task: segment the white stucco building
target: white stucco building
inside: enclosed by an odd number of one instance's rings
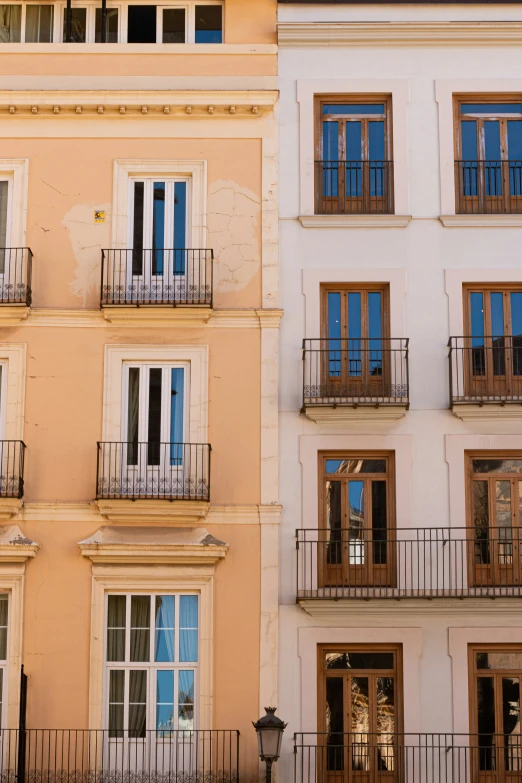
[[[289,722],[280,769],[282,780],[311,781],[501,781],[521,779],[520,684],[522,669],[522,5],[516,3],[413,3],[295,2],[279,0],[280,214],[282,305],[280,417],[282,523],[281,527],[279,715]]]

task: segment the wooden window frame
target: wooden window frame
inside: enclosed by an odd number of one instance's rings
[[[366,94],[362,95],[354,94],[323,94],[314,96],[315,136],[315,148],[316,160],[323,160],[322,156],[323,152],[322,147],[322,109],[324,104],[356,104],[358,105],[382,103],[386,106],[384,115],[369,115],[365,118],[364,115],[357,115],[361,120],[374,118],[379,119],[384,119],[385,125],[385,148],[387,156],[387,160],[393,160],[392,115],[392,96],[389,94]],[[341,119],[345,119],[349,115],[340,115]],[[356,120],[355,115],[352,119]]]
[[[318,472],[319,490],[318,494],[320,530],[324,535],[328,530],[326,508],[326,485],[327,477],[333,475],[327,473],[325,468],[327,459],[386,459],[387,469],[385,473],[342,474],[346,484],[349,476],[356,480],[384,480],[386,484],[386,535],[387,562],[382,566],[373,563],[372,545],[366,548],[363,566],[350,566],[344,550],[350,543],[342,538],[341,544],[342,550],[341,576],[338,569],[331,575],[326,560],[327,542],[320,545],[317,561],[319,585],[324,586],[332,583],[332,577],[336,585],[349,583],[354,586],[368,587],[375,583],[380,586],[394,587],[397,579],[396,568],[396,552],[392,539],[390,543],[390,533],[396,531],[395,453],[391,451],[320,451],[318,455]],[[371,531],[371,493],[367,493],[368,497],[365,507],[364,531]],[[345,531],[349,529],[346,512],[341,523],[341,530]]]

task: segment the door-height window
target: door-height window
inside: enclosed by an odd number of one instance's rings
[[[206,44],[221,44],[223,40],[223,4],[217,0],[215,2],[199,3],[190,2],[182,4],[156,5],[145,4],[141,5],[128,4],[128,17],[127,39],[128,43],[160,43],[181,44],[185,43]]]
[[[394,556],[390,542],[390,532],[394,527],[394,463],[392,453],[331,453],[319,455],[320,485],[320,517],[324,534],[325,546],[318,564],[320,570],[319,579],[323,585],[344,585],[355,586],[382,585],[392,586],[395,578]]]
[[[518,212],[522,209],[522,100],[497,98],[477,99],[462,98],[455,101],[456,153],[457,212],[487,213]]]
[[[378,778],[388,772],[397,772],[401,763],[397,755],[400,751],[396,746],[397,736],[402,729],[402,666],[401,647],[396,645],[363,646],[359,645],[332,646],[320,645],[318,649],[318,668],[320,680],[319,724],[326,737],[326,753],[321,756],[322,763],[327,768],[322,770],[325,780],[329,773],[345,774],[342,779],[350,779],[350,772],[366,773],[369,779]]]
[[[105,691],[106,717],[109,739],[147,739],[147,732],[157,732],[162,739],[174,736],[173,732],[195,730],[197,718],[197,682],[199,651],[199,598],[197,594],[139,595],[112,594],[107,596],[106,615]]]
[[[522,678],[522,645],[469,645],[469,654],[472,734],[472,746],[475,750],[472,760],[475,771],[474,780],[490,781],[494,783],[519,777],[521,772],[522,742],[520,734],[520,685]]]
[[[509,586],[520,583],[521,577],[520,525],[522,517],[522,453],[502,454],[493,452],[467,455],[469,482],[470,533],[473,544],[473,562],[469,577],[474,580],[475,585],[486,585]]]
[[[392,190],[391,101],[389,97],[376,97],[323,96],[316,99],[316,211],[321,214],[328,213],[350,213],[363,214],[392,212]]]
[[[7,704],[8,646],[9,612],[9,598],[8,594],[4,593],[0,595],[0,728],[4,729],[5,723],[5,716]]]
[[[465,381],[470,394],[504,398],[519,398],[522,394],[522,287],[519,283],[509,285],[468,285],[464,287],[464,298],[467,345],[463,346],[467,357]]]

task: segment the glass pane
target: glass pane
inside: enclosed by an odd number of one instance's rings
[[[176,182],[174,185],[174,246],[175,250],[174,267],[174,274],[179,275],[185,274],[185,259],[186,255],[185,250],[186,246],[187,218],[187,182]]]
[[[179,675],[178,702],[178,729],[183,730],[192,731],[194,727],[194,671],[186,670],[180,670]]]
[[[476,663],[477,669],[504,670],[522,670],[522,652],[506,650],[507,651],[489,652],[476,652]]]
[[[175,600],[174,596],[156,596],[155,603],[155,621],[156,625],[155,636],[155,660],[158,662],[172,662],[175,660],[174,656]]]
[[[106,43],[117,43],[118,41],[119,21],[117,8],[107,8],[106,17]],[[96,8],[95,15],[95,42],[99,44],[102,40],[101,32],[102,30],[102,8]]]
[[[522,376],[522,292],[510,292],[510,299],[511,321],[511,329],[513,353],[513,374],[516,376]]]
[[[475,161],[478,159],[477,140],[477,123],[474,121],[466,121],[461,123],[461,132],[462,160],[469,161]]]
[[[137,275],[143,274],[143,238],[144,216],[144,182],[134,182],[133,225],[133,251],[132,274]],[[135,6],[129,6],[129,11]]]
[[[522,121],[518,120],[509,120],[507,123],[507,154],[509,163],[510,196],[522,196]]]
[[[22,5],[0,5],[0,43],[21,42],[21,15]]]
[[[362,148],[362,123],[355,121],[350,121],[345,124],[346,158],[346,197],[360,197],[362,194],[362,189],[363,171],[361,162],[363,157]]]
[[[327,536],[328,541],[327,550],[327,564],[332,565],[338,565],[342,563],[342,548],[341,544],[342,534],[341,490],[342,484],[338,481],[326,481],[326,514]]]
[[[366,115],[385,114],[385,109],[384,104],[357,104],[327,104],[323,105],[323,114],[352,115]]]
[[[2,713],[3,695],[3,678],[4,670],[0,668],[0,720],[1,718]],[[4,728],[3,727],[0,722],[0,728]]]
[[[357,474],[372,473],[386,473],[386,460],[382,459],[326,459],[326,473],[346,474],[357,473]]]
[[[126,596],[122,595],[110,595],[108,599],[107,628],[107,661],[125,661],[125,656],[126,611]]]
[[[369,669],[388,670],[393,670],[395,654],[393,652],[365,651],[360,652],[341,651],[339,652],[326,653],[326,669],[361,670]]]
[[[522,113],[522,104],[504,104],[461,104],[461,114],[488,114],[493,115],[513,113]]]
[[[163,9],[163,43],[185,43],[185,29],[186,25],[185,20],[185,9]]]
[[[123,737],[124,721],[124,692],[125,672],[122,670],[111,670],[109,673],[109,737],[113,738],[118,737]]]
[[[361,303],[361,294],[357,292],[350,292],[348,295],[348,375],[358,377],[362,376],[362,344],[361,340],[362,330]]]
[[[171,372],[171,399],[170,414],[171,418],[170,427],[170,464],[178,466],[182,465],[183,459],[183,445],[184,417],[184,368],[174,368]]]
[[[9,186],[9,182],[0,180],[0,274],[5,274],[5,250],[7,242],[7,220],[8,208]]]
[[[170,670],[162,670],[157,672],[156,714],[156,727],[157,731],[166,732],[170,732],[175,729],[174,720],[174,671]]]
[[[337,197],[338,195],[339,152],[338,148],[339,140],[338,134],[339,130],[339,126],[338,122],[323,121],[323,143],[322,182],[322,195],[325,197]]]
[[[387,560],[387,504],[386,481],[372,481],[372,529],[373,551],[373,564],[386,564]]]
[[[180,596],[180,641],[179,660],[182,662],[197,662],[198,658],[198,596]]]
[[[162,399],[162,368],[151,368],[149,372],[149,399],[148,422],[148,466],[155,466],[159,465],[161,460],[161,431]]]
[[[518,676],[517,678],[502,678],[502,710],[504,742],[504,757],[505,769],[509,771],[522,771],[521,739],[520,734],[520,684]]]
[[[477,705],[478,725],[479,767],[481,771],[493,770],[496,768],[495,759],[494,743],[495,725],[495,708],[494,679],[481,677],[477,679]]]
[[[369,150],[369,159],[372,163],[369,167],[369,174],[370,196],[375,197],[382,197],[386,191],[386,168],[382,161],[386,161],[385,146],[384,122],[372,121],[368,123],[368,130],[369,138],[368,142]]]
[[[151,601],[150,596],[131,596],[131,626],[130,649],[130,660],[133,662],[144,662],[149,661],[150,655],[150,607]]]
[[[349,540],[349,561],[350,565],[364,565],[365,561],[364,542],[364,507],[365,503],[364,492],[364,481],[351,481],[347,483],[348,495]]]
[[[474,481],[472,485],[473,521],[475,532],[475,562],[478,564],[490,564],[489,526],[489,506],[488,481]]]
[[[153,187],[153,216],[152,239],[152,275],[162,275],[164,266],[163,249],[165,246],[165,182],[154,182]]]
[[[522,459],[473,459],[473,473],[490,473],[494,474],[499,473],[522,473]]]
[[[7,660],[7,645],[8,623],[8,596],[4,594],[5,595],[0,595],[0,660]]]
[[[87,9],[72,7],[71,10],[71,31],[70,42],[79,43],[86,43],[86,23]],[[67,43],[67,9],[64,9],[63,26],[63,41]]]
[[[51,5],[38,5],[26,4],[26,18],[25,41],[30,43],[35,42],[47,43],[52,42],[52,34],[54,15],[54,7]]]
[[[476,376],[484,376],[486,371],[485,364],[484,337],[484,305],[482,292],[470,292],[470,309],[471,331],[472,338],[471,342],[472,348],[472,373]]]
[[[332,377],[340,377],[341,373],[341,343],[339,338],[341,337],[341,294],[338,292],[328,292],[328,336],[329,340],[328,345],[329,350],[328,355],[329,375]]]
[[[512,560],[512,520],[511,497],[511,485],[509,481],[496,481],[496,522],[498,530],[498,562],[502,565],[511,564]]]
[[[212,43],[217,44],[222,43],[223,37],[222,31],[223,27],[222,22],[222,7],[214,5],[195,5],[195,43]]]
[[[377,738],[378,765],[380,770],[393,771],[395,768],[395,752],[392,735],[396,732],[395,719],[395,681],[393,677],[380,677],[376,679],[377,693],[376,699],[377,719],[377,732],[379,736]]]
[[[503,293],[499,292],[490,293],[491,329],[492,327],[493,347],[492,351],[493,369],[494,375],[504,376],[506,371],[505,362],[504,318]]]
[[[368,770],[370,766],[368,729],[370,725],[369,680],[367,677],[351,677],[351,730],[353,739],[352,752],[352,770]]]
[[[146,710],[147,688],[147,671],[137,670],[131,670],[129,673],[129,738],[145,738],[146,734]]]
[[[139,405],[140,368],[134,367],[129,368],[128,393],[127,437],[128,446],[127,457],[127,465],[138,465],[138,447]]]
[[[326,710],[327,754],[327,769],[330,771],[342,771],[344,768],[343,734],[344,730],[344,708],[343,691],[344,677],[328,677],[326,680]]]
[[[371,377],[382,376],[382,296],[380,292],[368,292],[368,319],[369,355],[368,357],[369,365],[368,369]]]
[[[501,157],[500,142],[500,123],[497,121],[488,121],[484,123],[484,147],[485,161],[489,162],[484,167],[484,172],[486,191],[486,196],[498,196],[502,194],[502,173],[500,161]]]
[[[156,26],[156,6],[138,5],[128,5],[128,28],[127,39],[128,43],[156,43],[156,37],[157,33]]]

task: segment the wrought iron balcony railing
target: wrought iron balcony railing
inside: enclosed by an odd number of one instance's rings
[[[360,730],[352,732],[299,733],[294,735],[294,783],[349,783],[357,779],[369,783],[472,783],[479,780],[494,783],[506,783],[520,779],[522,772],[522,740],[517,730],[515,718],[510,734],[401,734],[394,732],[394,708],[377,707],[377,719],[383,728],[380,733],[369,733],[363,723]]]
[[[212,306],[213,274],[213,251],[209,249],[135,249],[110,249],[102,250],[101,290],[101,306],[130,305]]]
[[[303,339],[303,406],[341,406],[368,405],[409,406],[408,356],[408,338],[336,339]]]
[[[321,529],[300,529],[296,530],[297,568],[297,600],[329,599],[414,598],[522,597],[522,528],[502,528],[497,529],[445,528],[394,529],[378,528],[367,530],[357,528]]]
[[[522,336],[505,335],[497,337],[493,336],[479,337],[449,337],[449,372],[451,404],[474,403],[481,405],[489,403],[522,403]]]
[[[24,475],[25,443],[21,441],[8,440],[0,441],[0,498],[15,498],[22,499],[24,492]]]
[[[211,446],[206,444],[143,442],[98,442],[97,481],[96,499],[149,499],[209,501],[210,491],[210,458]]]
[[[23,305],[30,306],[32,299],[31,283],[33,254],[30,248],[0,248],[0,305]]]
[[[464,161],[455,161],[456,203],[456,212],[460,214],[485,214],[518,213],[522,212],[522,160],[474,160]]]
[[[316,214],[393,214],[393,161],[371,161],[321,160],[315,162]]]
[[[152,732],[137,726],[132,729],[119,731],[99,730],[63,730],[45,729],[13,730],[5,729],[1,731],[0,778],[7,783],[33,783],[40,780],[49,783],[113,783],[120,780],[129,783],[239,783],[239,730],[214,730],[172,729],[167,727]]]

